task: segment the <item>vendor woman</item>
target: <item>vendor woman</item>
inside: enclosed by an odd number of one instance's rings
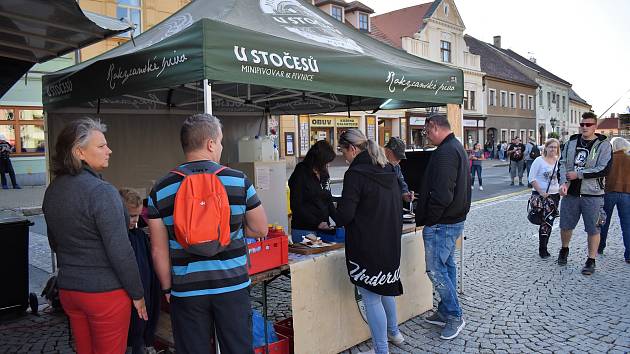
[[[328,164],[334,159],[336,155],[331,145],[327,141],[323,140],[317,142],[310,148],[302,162],[298,163],[288,181],[290,189],[290,207],[292,212],[291,233],[293,243],[302,242],[304,236],[311,234],[317,235],[330,230],[329,218],[333,207],[330,189],[330,177],[328,171]]]

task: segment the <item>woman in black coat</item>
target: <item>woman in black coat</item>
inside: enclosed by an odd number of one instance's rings
[[[368,322],[373,340],[375,354],[388,353],[388,339],[398,345],[405,340],[398,329],[394,296],[400,296],[403,291],[400,279],[400,268],[402,221],[402,203],[400,186],[392,165],[388,163],[383,151],[374,141],[367,139],[363,133],[357,129],[350,129],[342,134],[339,139],[339,146],[343,155],[350,165],[344,176],[343,192],[335,213],[336,224],[346,228],[346,262],[351,282],[356,285],[364,300]]]
[[[290,205],[292,213],[291,232],[293,243],[302,242],[302,237],[308,234],[319,234],[326,231],[330,231],[329,218],[333,207],[329,184],[330,179],[327,164],[334,160],[336,155],[331,145],[323,140],[314,144],[307,153],[303,161],[297,164],[288,182],[290,189]]]

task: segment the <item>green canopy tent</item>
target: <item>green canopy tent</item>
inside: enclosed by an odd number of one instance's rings
[[[192,2],[164,21],[127,43],[100,56],[44,77],[43,100],[48,119],[49,138],[56,136],[64,120],[86,115],[98,116],[111,126],[108,138],[113,141],[113,147],[123,151],[127,162],[121,161],[109,177],[115,182],[122,182],[121,171],[130,169],[143,153],[133,156],[138,146],[131,147],[128,142],[135,142],[144,147],[157,143],[151,150],[155,154],[169,155],[162,161],[175,162],[180,156],[172,151],[179,151],[176,132],[182,115],[194,112],[211,112],[219,117],[240,116],[244,119],[223,119],[228,138],[236,139],[247,134],[255,135],[259,128],[260,117],[270,114],[318,113],[437,106],[461,104],[463,95],[463,74],[460,70],[419,58],[380,42],[327,15],[304,0],[207,0]],[[147,176],[133,176],[134,184],[154,179],[158,170],[163,172],[165,166],[145,169]],[[234,161],[234,145],[226,147],[226,161]]]

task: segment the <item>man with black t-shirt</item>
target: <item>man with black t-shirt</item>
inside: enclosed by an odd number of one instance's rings
[[[584,222],[585,230],[588,235],[588,257],[581,274],[590,275],[595,271],[595,258],[600,238],[600,227],[605,219],[603,212],[604,198],[604,180],[612,165],[612,147],[606,136],[595,133],[597,122],[597,116],[591,112],[587,112],[582,115],[582,120],[580,124],[582,134],[574,134],[565,145],[560,160],[560,193],[563,197],[560,212],[560,222],[562,246],[557,261],[559,265],[566,265],[569,251],[569,245],[573,230],[579,221],[581,215]]]
[[[507,151],[509,158],[510,162],[510,166],[511,186],[515,184],[515,179],[518,172],[519,182],[519,186],[524,186],[522,181],[525,168],[525,162],[524,158],[525,146],[521,142],[520,137],[515,137],[512,142],[509,146]]]

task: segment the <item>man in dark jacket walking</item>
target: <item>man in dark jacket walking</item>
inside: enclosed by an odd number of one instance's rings
[[[418,227],[424,225],[423,234],[427,272],[441,300],[435,313],[424,320],[430,323],[444,326],[440,337],[447,340],[455,338],[465,326],[461,308],[457,296],[456,287],[457,281],[455,259],[455,243],[462,233],[471,202],[470,175],[468,157],[462,145],[455,137],[445,115],[433,115],[426,119],[425,128],[427,139],[438,147],[432,154],[424,175],[416,217]]]

